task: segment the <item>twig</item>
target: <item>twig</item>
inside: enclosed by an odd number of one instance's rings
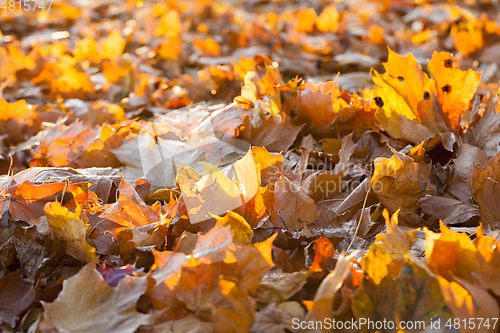
[[[355,232],[351,241],[347,249],[346,248],[346,252],[350,249],[353,244],[357,234],[359,230],[360,225],[362,221],[364,213],[364,209],[365,209],[368,196],[371,190],[371,188],[369,188],[365,196],[365,198],[363,204],[359,221],[356,228]]]

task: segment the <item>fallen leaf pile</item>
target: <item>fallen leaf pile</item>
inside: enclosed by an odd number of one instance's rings
[[[282,0],[42,1],[33,11],[20,7],[24,1],[8,1],[0,12],[0,331],[44,333],[57,332],[332,332],[431,332],[439,323],[441,332],[499,332],[500,307],[500,184],[500,6],[494,1]],[[343,324],[364,321],[394,325],[349,327]],[[333,320],[345,326],[327,326]]]

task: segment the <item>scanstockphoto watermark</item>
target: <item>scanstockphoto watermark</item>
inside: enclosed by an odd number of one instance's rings
[[[295,330],[302,329],[321,330],[326,329],[341,330],[345,329],[350,330],[369,330],[373,331],[386,330],[394,330],[419,331],[417,332],[425,331],[429,332],[440,331],[444,329],[457,331],[464,330],[470,330],[485,331],[496,330],[499,318],[466,318],[462,319],[456,318],[446,318],[435,317],[427,321],[408,321],[374,320],[363,318],[355,319],[353,318],[349,321],[338,321],[333,318],[327,318],[321,321],[305,321],[298,318],[292,319],[292,328]]]
[[[204,103],[200,103],[176,110],[166,110],[164,114],[149,122],[141,130],[137,139],[142,175],[150,179],[154,189],[176,187],[176,181],[184,194],[186,189],[193,188],[192,179],[178,179],[179,166],[190,167],[202,176],[207,170],[207,163],[221,171],[230,179],[234,177],[233,163],[249,152],[250,144],[243,140],[234,139],[234,135],[231,131],[232,127],[225,124],[227,116],[236,111],[234,104],[217,108],[210,108]],[[269,191],[278,191],[282,190],[298,193],[303,190],[316,192],[321,191],[327,196],[344,191],[352,191],[358,186],[359,182],[343,182],[342,176],[332,179],[312,177],[312,181],[308,183],[303,179],[280,183],[276,183],[282,175],[294,171],[282,169],[281,156],[274,161],[269,161],[270,169],[268,173],[275,176],[267,181],[275,184]],[[212,194],[204,201],[211,214],[220,215],[237,208],[256,195],[258,190],[253,189],[254,193],[249,193],[250,189],[244,189],[240,187],[242,194],[242,199],[234,198],[224,199],[225,194],[222,190],[215,188]],[[318,176],[323,172],[332,174],[333,170],[346,170],[356,167],[355,165],[325,165],[308,162],[305,168]],[[191,200],[184,196],[186,207],[192,223],[198,222],[211,218],[208,214],[199,213],[199,200]],[[196,184],[196,189],[201,193],[204,187],[212,185],[205,179]],[[358,166],[358,174],[371,175],[374,170],[362,169]],[[383,184],[373,182],[372,187],[375,191],[381,190]],[[285,190],[279,186],[286,186]],[[212,200],[212,204],[205,201]],[[216,204],[217,199],[220,204]]]
[[[324,329],[329,330],[344,330],[342,329],[351,330],[392,330],[396,329],[421,331],[426,329],[426,321],[401,321],[397,322],[385,319],[376,321],[365,318],[354,319],[353,317],[350,321],[338,321],[333,318],[326,318],[321,321],[302,321],[298,318],[294,318],[292,321],[292,328],[295,330],[301,329],[322,330]]]

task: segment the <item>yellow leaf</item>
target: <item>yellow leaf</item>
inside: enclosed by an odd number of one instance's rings
[[[476,319],[481,318],[481,325],[477,322],[478,325],[462,326],[461,332],[496,332],[497,328],[495,324],[500,312],[497,301],[485,290],[465,280],[458,279],[458,282],[452,281],[451,282],[440,276],[437,276],[440,285],[441,291],[448,307],[456,319],[454,323],[457,321],[461,323],[471,323],[476,321]]]
[[[393,215],[389,221],[388,211],[384,209],[384,216],[386,220],[387,232],[378,234],[374,243],[363,259],[361,268],[365,271],[375,284],[378,284],[387,276],[393,279],[398,275],[405,262],[405,257],[408,253],[413,243],[416,239],[416,230],[412,230],[406,231],[398,227],[398,211]]]
[[[435,273],[451,281],[456,277],[473,281],[471,273],[478,269],[477,249],[471,241],[466,233],[459,233],[451,231],[440,221],[440,229],[441,233],[437,234],[425,228],[426,237],[425,242],[425,250],[428,267]]]
[[[86,237],[87,234],[90,230],[90,225],[86,223],[79,218],[79,208],[75,214],[64,207],[58,202],[48,202],[44,209],[48,224],[53,229],[55,237],[56,237],[64,241],[64,245],[68,254],[76,258],[85,262],[90,261],[96,257],[95,249],[87,242]]]
[[[231,227],[231,233],[233,237],[234,243],[238,245],[242,245],[251,244],[253,236],[253,231],[245,219],[241,216],[233,211],[229,211],[223,218],[215,216],[214,217],[217,221],[215,226],[227,227],[227,226]]]
[[[447,52],[439,52],[435,51],[428,65],[428,69],[437,84],[437,97],[442,110],[447,116],[452,129],[456,129],[459,125],[460,118],[463,112],[469,107],[469,103],[474,95],[479,84],[482,72],[477,72],[471,69],[464,71],[457,68],[453,68],[453,62],[451,58],[451,54]]]
[[[384,158],[377,158],[374,163],[375,167],[374,175],[370,182],[370,186],[377,197],[392,214],[400,208],[400,217],[404,218],[406,223],[418,223],[419,219],[416,211],[418,208],[418,200],[426,194],[434,194],[436,190],[430,179],[432,165],[423,163],[417,163],[410,157],[398,152],[394,152],[394,155],[390,159]]]
[[[124,50],[126,42],[122,36],[120,30],[113,30],[110,34],[104,41],[102,45],[102,52],[101,54],[102,58],[112,58],[118,56],[122,54]]]
[[[317,15],[315,10],[312,8],[303,8],[297,13],[298,19],[295,26],[295,30],[299,31],[300,32],[312,32],[314,29],[314,25],[317,19]]]
[[[316,24],[319,30],[323,32],[330,32],[335,33],[338,28],[339,18],[339,14],[335,6],[336,5],[331,5],[324,8],[322,12],[318,18]]]
[[[500,296],[500,286],[498,282],[498,278],[500,275],[500,242],[494,237],[487,237],[482,232],[482,225],[478,227],[476,234],[476,238],[474,242],[478,252],[478,270],[472,273],[475,278],[483,288],[491,290],[498,296]]]
[[[254,162],[253,157],[252,151],[250,149],[245,156],[241,159],[235,162],[234,167],[235,171],[234,178],[238,183],[242,192],[243,192],[244,200],[248,201],[252,198],[258,193],[261,182],[260,175],[260,166]]]

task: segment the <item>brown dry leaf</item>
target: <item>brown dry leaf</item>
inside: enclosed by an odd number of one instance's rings
[[[187,308],[192,311],[202,313],[209,311],[211,312],[213,305],[211,297],[218,287],[218,276],[219,276],[216,266],[209,264],[202,263],[196,266],[190,266],[184,265],[181,270],[179,280],[175,287],[175,294],[177,299],[184,303]]]
[[[315,202],[319,202],[323,200],[331,199],[343,192],[342,191],[343,177],[343,172],[335,174],[333,174],[323,170],[322,170],[317,173],[312,175],[304,181],[305,184],[310,183],[309,188],[310,196]]]
[[[139,326],[148,324],[151,316],[137,312],[136,305],[139,298],[147,289],[147,278],[125,277],[116,288],[110,287],[95,268],[95,262],[90,262],[75,275],[64,281],[62,291],[53,303],[42,302],[44,310],[43,318],[52,322],[58,330],[70,332],[86,332],[95,331],[98,326],[100,332],[108,332],[133,333]]]
[[[12,327],[16,327],[16,321],[22,316],[23,312],[29,308],[37,299],[36,291],[32,283],[27,282],[22,278],[22,274],[20,270],[18,270],[0,278],[0,315],[1,321],[8,323]]]
[[[470,281],[474,281],[470,273],[477,270],[478,266],[477,249],[469,238],[467,234],[454,232],[449,229],[440,221],[440,229],[441,233],[435,233],[424,228],[426,234],[425,245],[425,252],[427,259],[427,265],[434,273],[443,277],[449,281],[453,281],[455,277]]]
[[[500,114],[498,111],[498,96],[490,96],[487,102],[483,115],[477,122],[471,132],[472,132],[477,146],[483,149],[489,159],[490,158],[496,155],[500,152]]]
[[[458,155],[453,160],[455,167],[455,174],[465,179],[470,179],[473,174],[473,166],[477,164],[483,168],[488,162],[488,158],[486,154],[482,149],[472,145],[466,143],[462,143],[459,147]]]
[[[278,234],[275,234],[264,241],[252,245],[238,246],[236,247],[236,251],[231,251],[236,261],[234,267],[232,267],[232,274],[239,282],[238,286],[243,290],[251,295],[255,294],[261,280],[269,271],[274,265],[272,258],[272,245]]]
[[[211,323],[200,320],[197,316],[191,314],[183,318],[176,320],[164,322],[160,324],[153,325],[154,329],[154,333],[170,333],[203,332],[213,332],[213,324]]]
[[[277,226],[293,230],[297,230],[302,228],[306,222],[313,222],[319,215],[314,200],[310,198],[302,187],[292,182],[283,175],[282,175],[273,187],[274,189],[272,203],[265,202],[266,206],[271,206],[270,212],[273,223]]]
[[[279,303],[286,301],[302,288],[306,284],[308,273],[306,272],[300,272],[288,273],[273,271],[263,277],[262,281],[261,281],[257,290],[257,297],[260,303],[270,304],[274,302]]]
[[[296,319],[302,320],[305,314],[305,312],[301,305],[297,302],[284,302],[279,304],[273,303],[255,314],[255,320],[250,331],[253,333],[267,332],[284,333],[288,331],[292,331],[296,325],[294,325]]]
[[[228,333],[250,332],[250,330],[254,321],[254,315],[256,308],[255,301],[246,294],[236,283],[220,278],[218,282],[218,285],[222,299],[220,303],[216,304],[216,308],[213,321],[214,325],[214,333]]]
[[[441,220],[446,225],[458,224],[463,223],[468,223],[468,225],[474,225],[479,219],[479,208],[475,205],[465,203],[458,200],[442,197],[426,195],[417,202],[425,213],[432,215]]]
[[[12,178],[3,183],[1,187],[2,193],[0,197],[0,202],[1,208],[0,213],[9,212],[12,220],[22,220],[29,221],[37,218],[43,215],[43,210],[46,203],[55,199],[57,194],[63,191],[65,187],[65,184],[58,183],[48,184],[35,184],[27,180],[20,184],[19,184]]]
[[[296,139],[297,135],[303,127],[305,125],[295,126],[287,121],[276,123],[273,117],[268,117],[260,127],[256,128],[250,125],[250,120],[246,116],[240,136],[238,138],[246,141],[253,146],[266,147],[267,151],[277,152],[284,151],[288,149]]]
[[[500,179],[499,166],[500,168],[500,153],[490,159],[484,168],[476,165],[473,168],[472,178],[470,180],[471,188],[471,193],[474,199],[478,204],[482,222],[487,225],[492,225],[498,223],[500,220],[500,206],[497,201],[497,196],[495,195],[499,188],[498,182]]]

